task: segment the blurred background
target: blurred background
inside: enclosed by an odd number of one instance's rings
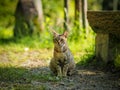
[[[120,9],[120,0],[0,0],[0,87],[9,90],[18,90],[25,87],[28,88],[22,90],[27,90],[33,87],[37,88],[36,85],[40,88],[46,88],[40,85],[50,86],[48,82],[52,83],[54,87],[59,86],[58,82],[55,86],[56,81],[60,81],[63,79],[51,75],[50,71],[48,67],[50,61],[53,55],[53,50],[54,46],[53,43],[51,30],[55,30],[57,32],[61,34],[66,30],[69,32],[68,41],[68,45],[74,57],[75,62],[79,66],[89,66],[89,63],[92,62],[91,66],[96,66],[97,69],[101,64],[101,67],[106,66],[102,63],[99,63],[97,59],[95,62],[95,38],[96,34],[94,33],[87,20],[87,11],[90,10],[96,11],[109,10],[114,11]],[[97,71],[90,73],[92,72],[85,69],[81,71],[77,79],[74,75],[75,81],[75,87],[79,78],[81,78],[79,85],[81,88],[86,87],[90,82],[90,86],[98,89],[100,87],[97,87],[100,83],[105,89],[109,87],[113,89],[114,86],[117,87],[116,85],[120,86],[120,83],[114,82],[118,79],[112,79],[117,76],[108,77],[103,73],[101,75],[101,71]],[[65,82],[70,82],[70,85],[64,83],[64,81],[59,85],[62,87],[66,85],[69,87],[74,84],[73,80],[71,78],[67,78]],[[120,67],[120,57],[120,55],[115,63],[116,66]],[[106,81],[110,78],[114,83],[108,86],[107,82],[111,83],[111,81]],[[20,84],[22,85],[18,89],[14,89],[19,85]],[[82,81],[85,86],[82,87]],[[96,77],[99,79],[93,78],[89,77]],[[47,89],[38,89],[40,90],[45,90]],[[95,76],[97,74],[100,76]],[[96,83],[96,86],[94,84],[92,83]],[[95,63],[98,62],[98,64]],[[102,77],[105,76],[105,78]],[[109,71],[109,66],[108,69]],[[86,84],[85,82],[86,79]]]
[[[53,44],[52,39],[52,35],[49,31],[54,30],[59,33],[63,33],[65,30],[69,30],[69,34],[68,41],[69,47],[74,55],[76,62],[80,62],[81,61],[85,62],[86,59],[94,57],[95,40],[95,34],[92,30],[87,21],[87,15],[86,11],[89,10],[119,10],[120,8],[120,1],[118,0],[6,0],[2,1],[2,0],[0,2],[0,53],[2,57],[4,52],[9,54],[4,54],[8,57],[7,59],[14,61],[15,59],[17,60],[21,58],[16,58],[16,52],[22,52],[21,54],[26,51],[33,51],[37,50],[38,51],[42,51],[47,50],[46,51],[51,53],[49,54],[48,54],[43,57],[44,59],[48,59],[52,57]],[[28,56],[25,57],[29,58]]]

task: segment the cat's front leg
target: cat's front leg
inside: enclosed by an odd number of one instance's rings
[[[57,66],[57,76],[61,77],[62,75],[61,67],[59,66]]]
[[[67,74],[68,75],[70,76],[76,72],[75,68],[76,66],[74,62],[71,62],[69,65],[69,66]]]
[[[68,64],[66,64],[65,66],[64,64],[63,71],[63,76],[66,77],[67,75],[68,68]]]

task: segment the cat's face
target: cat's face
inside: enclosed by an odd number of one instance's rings
[[[53,40],[55,48],[59,50],[60,51],[64,51],[65,47],[66,49],[67,43],[67,38],[68,32],[66,30],[63,34],[59,34],[55,32],[53,32]]]

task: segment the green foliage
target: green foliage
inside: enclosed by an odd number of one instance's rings
[[[83,66],[88,66],[88,65],[92,63],[90,62],[94,62],[95,64],[94,59],[94,55],[95,57],[94,53],[90,53],[92,54],[89,53],[85,55],[84,55],[79,59],[81,59],[77,64],[78,66],[82,65]]]
[[[13,37],[13,32],[12,27],[7,28],[1,27],[0,28],[0,40],[1,38],[8,39]]]
[[[0,18],[1,22],[0,20],[0,26],[8,28],[8,27],[12,27],[10,26],[14,24],[14,13],[16,8],[15,8],[18,0],[3,0],[5,1],[1,0],[0,3]]]
[[[88,0],[88,10],[101,10],[102,8],[102,1],[104,0]]]
[[[48,0],[50,1],[46,0],[44,0],[42,1],[43,7],[43,9],[45,16],[53,18],[53,16],[55,20],[56,19],[61,16],[62,13],[63,15],[63,0],[58,0],[60,1],[56,0]]]

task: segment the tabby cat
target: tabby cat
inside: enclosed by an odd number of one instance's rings
[[[72,75],[74,71],[75,67],[75,64],[73,56],[70,51],[67,44],[67,39],[68,33],[66,30],[63,34],[59,34],[54,31],[53,32],[53,36],[54,50],[53,57],[50,62],[50,68],[53,73],[57,76],[63,76]]]

